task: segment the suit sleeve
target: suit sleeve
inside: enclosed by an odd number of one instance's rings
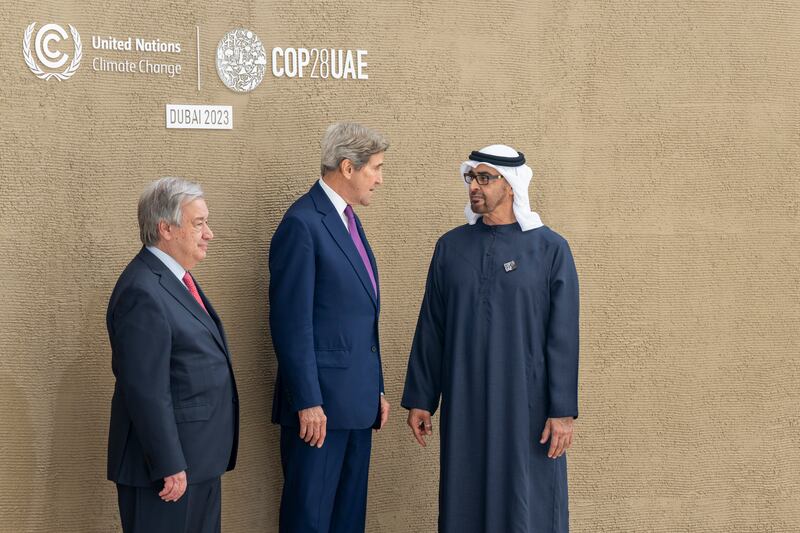
[[[401,405],[407,409],[424,409],[432,414],[437,410],[441,391],[441,373],[444,343],[444,302],[440,292],[438,263],[439,245],[438,243],[429,268],[425,289],[408,364],[404,390]]]
[[[272,239],[269,257],[270,279],[270,328],[283,380],[291,403],[295,411],[321,405],[323,401],[320,388],[314,347],[313,320],[314,293],[316,269],[312,237],[306,225],[299,218],[287,217],[282,220]]]
[[[113,369],[136,434],[142,446],[151,480],[155,481],[187,469],[174,415],[170,381],[172,343],[169,323],[162,307],[155,297],[143,288],[130,287],[122,294],[113,313],[113,331],[111,335]]]
[[[579,346],[579,292],[577,272],[568,243],[564,240],[555,252],[550,279],[550,307],[545,354],[547,362],[549,401],[549,418],[572,417],[578,418],[578,368]]]

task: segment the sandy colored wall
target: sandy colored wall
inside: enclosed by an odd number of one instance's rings
[[[144,184],[164,174],[198,179],[206,190],[216,237],[197,275],[226,323],[242,398],[242,437],[238,469],[224,478],[224,531],[232,532],[276,531],[280,483],[277,429],[268,423],[276,364],[267,328],[268,243],[285,208],[310,186],[318,171],[318,139],[328,123],[353,118],[379,128],[392,139],[383,184],[372,207],[359,210],[380,266],[383,294],[381,333],[388,399],[396,407],[388,428],[375,437],[367,528],[371,532],[431,532],[436,528],[437,445],[421,451],[412,441],[399,405],[406,360],[432,246],[442,232],[461,223],[464,194],[456,166],[471,149],[502,140],[525,151],[535,170],[531,201],[546,223],[571,240],[582,284],[581,416],[570,461],[571,524],[577,532],[800,531],[800,340],[800,215],[798,170],[800,143],[800,5],[790,1],[671,2],[649,1],[345,2],[266,1],[132,2],[5,0],[0,7],[0,455],[0,532],[118,532],[114,485],[105,480],[105,450],[112,377],[103,313],[116,276],[139,248],[134,206]],[[192,48],[196,24],[201,27],[202,89],[197,92],[193,53],[186,52],[184,75],[174,79],[95,73],[85,65],[67,82],[37,80],[22,61],[22,32],[32,21],[72,24],[82,32],[175,36]],[[255,30],[267,45],[368,49],[369,81],[335,81],[266,78],[260,88],[241,96],[225,88],[214,71],[213,54],[220,36],[239,25]],[[229,104],[236,110],[233,131],[173,131],[164,128],[165,103]]]

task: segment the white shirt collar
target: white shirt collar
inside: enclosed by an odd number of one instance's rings
[[[186,272],[186,270],[171,256],[155,246],[148,246],[145,248],[149,251],[165,264],[172,273],[183,283],[183,278]]]
[[[348,228],[348,222],[344,211],[348,204],[343,198],[320,178],[319,181],[321,187],[331,201],[333,205],[343,222],[347,230]]]

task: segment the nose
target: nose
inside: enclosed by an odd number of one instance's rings
[[[383,183],[382,173],[378,173],[376,179],[376,183],[380,185],[381,184]]]
[[[479,189],[479,185],[477,181],[478,180],[472,180],[469,184],[469,189],[470,193],[471,193],[478,190]]]
[[[210,227],[211,226],[206,225],[204,235],[203,234],[204,239],[209,240],[213,239],[214,234]]]

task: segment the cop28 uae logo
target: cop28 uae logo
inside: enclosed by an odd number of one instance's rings
[[[246,29],[240,28],[228,32],[220,41],[217,48],[216,63],[218,75],[225,85],[236,92],[248,92],[253,90],[263,81],[266,65],[266,52],[260,39],[255,33]]]
[[[35,35],[34,46],[37,60],[50,71],[43,70],[35,60],[31,51],[31,39],[36,23],[32,22],[25,30],[23,41],[23,56],[26,64],[37,77],[44,80],[55,78],[60,81],[68,79],[76,72],[79,67],[82,56],[82,47],[79,34],[73,26],[69,25],[70,32],[73,43],[73,52],[71,60],[66,68],[62,72],[60,70],[70,58],[69,54],[51,48],[51,41],[58,42],[62,40],[67,40],[69,36],[62,26],[55,24],[47,24],[42,26]]]

